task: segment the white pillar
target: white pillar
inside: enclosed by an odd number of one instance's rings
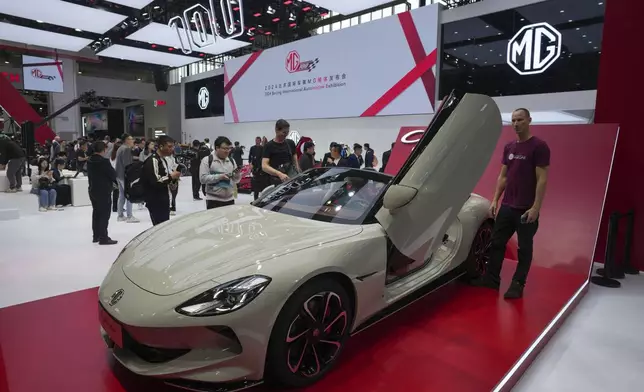
[[[63,78],[63,93],[49,93],[49,113],[53,113],[69,103],[78,97],[77,84],[78,66],[76,61],[69,59],[58,59],[62,62]],[[58,116],[54,120],[50,122],[53,130],[64,140],[72,140],[82,135],[80,110],[80,106],[77,104]]]

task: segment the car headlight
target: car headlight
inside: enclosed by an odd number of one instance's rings
[[[267,286],[271,280],[269,277],[257,275],[247,277],[238,279],[216,287],[205,292],[180,305],[176,310],[178,313],[194,317],[204,317],[225,314],[236,310],[246,305],[259,295]]]

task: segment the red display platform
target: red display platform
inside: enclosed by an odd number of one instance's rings
[[[397,390],[420,391],[490,391],[533,342],[567,301],[579,289],[565,273],[536,267],[531,276],[534,283],[526,288],[526,299],[515,302],[506,302],[493,291],[456,284],[446,286],[351,339],[336,370],[306,392],[332,392],[355,391],[390,392],[395,385]],[[134,375],[116,363],[107,351],[98,329],[96,288],[0,310],[0,392],[82,391],[103,392],[177,392],[181,391],[156,381]],[[259,387],[252,391],[265,392],[265,388]]]
[[[535,243],[535,257],[523,300],[504,301],[501,293],[454,283],[446,286],[351,339],[337,367],[322,381],[305,391],[310,392],[360,391],[381,392],[396,390],[423,391],[508,391],[558,326],[585,292],[611,164],[617,126],[560,126],[556,127],[535,127],[535,134],[548,141],[552,152],[552,161],[546,198]],[[153,380],[136,376],[114,363],[99,335],[96,288],[0,310],[0,392],[81,391],[103,392],[178,391]],[[484,195],[492,194],[498,170],[502,146],[513,137],[512,129],[505,129],[497,153],[475,191]],[[502,292],[507,286],[515,267],[514,261],[507,260],[504,267]]]

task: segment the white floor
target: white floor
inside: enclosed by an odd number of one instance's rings
[[[120,243],[113,246],[102,246],[92,243],[91,218],[91,207],[69,207],[59,211],[40,213],[38,209],[36,196],[26,192],[11,194],[0,193],[0,209],[19,208],[21,217],[17,220],[0,221],[0,308],[98,286],[123,247],[138,234],[152,226],[147,209],[139,209],[138,205],[133,206],[133,214],[142,222],[138,223],[117,222],[117,214],[113,212],[108,229],[110,237]],[[177,216],[205,210],[205,201],[193,201],[192,196],[190,177],[184,177],[181,182],[177,199]],[[251,203],[252,195],[240,194],[235,203]]]
[[[91,207],[69,207],[63,211],[42,213],[37,211],[36,197],[25,192],[18,194],[0,194],[0,208],[19,208],[21,215],[20,220],[0,221],[0,308],[98,286],[123,246],[134,236],[151,226],[147,210],[134,207],[134,214],[142,223],[134,224],[116,222],[116,213],[110,221],[109,235],[120,242],[114,246],[101,246],[91,243]],[[606,289],[592,285],[589,293],[556,334],[514,389],[520,392],[632,392],[644,390],[644,276],[628,276],[621,289]],[[178,215],[205,210],[205,202],[192,201],[190,178],[182,180],[177,203]],[[240,195],[236,203],[249,203],[253,199],[248,195]]]

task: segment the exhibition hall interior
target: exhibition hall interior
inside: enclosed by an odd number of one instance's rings
[[[0,0],[0,392],[294,391],[623,392],[644,391],[644,244],[640,96],[644,86],[632,49],[640,47],[639,20],[644,2],[635,0]]]

